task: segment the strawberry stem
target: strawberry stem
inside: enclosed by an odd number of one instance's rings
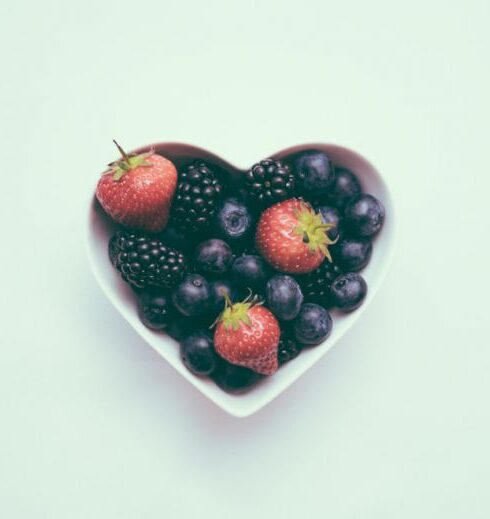
[[[335,226],[331,223],[325,223],[320,213],[317,213],[308,203],[301,202],[300,207],[294,212],[299,224],[293,228],[293,232],[297,235],[301,237],[303,243],[307,244],[310,251],[315,252],[321,251],[324,256],[331,261],[331,256],[328,250],[328,246],[333,245],[338,240],[333,240],[328,236],[327,232]]]
[[[118,143],[114,138],[113,141],[120,153],[122,158],[108,165],[111,168],[102,174],[112,174],[114,181],[119,181],[125,174],[134,169],[140,167],[151,167],[152,163],[147,160],[153,153],[153,150],[138,154],[127,154],[123,148]]]
[[[224,298],[225,302],[225,309],[227,308],[231,308],[233,305],[228,293],[225,289],[221,289],[221,292]]]
[[[249,309],[252,307],[253,303],[249,301],[249,297],[242,302],[233,304],[227,293],[224,295],[225,301],[225,308],[218,318],[218,322],[222,322],[226,330],[231,331],[231,330],[236,331],[240,328],[240,325],[249,326],[251,325],[251,320],[248,314]]]
[[[129,157],[125,151],[118,143],[114,138],[113,141],[120,153],[122,157],[125,162],[129,162]]]

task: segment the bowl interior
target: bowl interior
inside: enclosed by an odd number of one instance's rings
[[[356,173],[361,182],[363,190],[379,198],[385,206],[387,215],[384,227],[374,241],[373,255],[369,265],[362,273],[369,286],[368,295],[363,305],[353,313],[347,314],[332,312],[334,324],[330,337],[322,344],[314,348],[304,350],[298,358],[282,367],[274,376],[266,378],[247,393],[239,395],[231,395],[224,392],[210,380],[196,377],[185,368],[180,360],[177,342],[163,333],[149,330],[140,321],[137,314],[134,293],[121,279],[110,263],[107,251],[107,244],[115,228],[92,195],[90,201],[87,234],[88,255],[93,272],[102,289],[112,303],[143,339],[173,366],[180,374],[217,405],[234,416],[247,416],[257,411],[282,392],[327,352],[357,320],[373,299],[387,271],[393,253],[395,232],[393,204],[388,187],[376,169],[360,155],[346,148],[329,144],[314,143],[291,147],[270,156],[277,159],[304,149],[313,148],[326,151],[336,165],[345,167]],[[160,143],[150,147],[158,153],[167,157],[179,167],[196,158],[203,159],[230,172],[235,182],[244,171],[212,153],[194,146],[177,143]],[[149,146],[137,150],[148,150]]]

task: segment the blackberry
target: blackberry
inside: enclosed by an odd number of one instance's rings
[[[117,242],[118,237],[116,233],[111,238],[109,242],[108,249],[109,258],[111,262],[111,263],[115,268],[115,264],[117,256],[118,251]]]
[[[335,264],[325,260],[317,269],[307,274],[297,278],[302,290],[305,302],[312,303],[316,303],[327,308],[331,306],[330,295],[330,288],[336,277],[342,273],[341,269]]]
[[[285,164],[280,161],[271,159],[265,159],[252,167],[245,175],[247,192],[251,198],[259,203],[263,208],[286,199],[291,198],[294,194],[294,177],[290,170],[289,165]]]
[[[120,273],[124,281],[128,282],[133,287],[139,289],[150,287],[171,288],[180,282],[187,268],[184,256],[180,251],[169,246],[153,236],[131,231],[118,231],[109,243],[110,252],[115,267]]]
[[[172,217],[177,227],[188,232],[196,233],[207,227],[216,210],[223,188],[216,174],[203,162],[195,162],[179,172],[179,180],[172,207]]]
[[[286,335],[281,335],[278,347],[278,362],[280,366],[292,360],[298,356],[302,350],[302,346],[295,341],[291,338]]]

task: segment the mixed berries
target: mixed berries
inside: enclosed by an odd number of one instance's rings
[[[170,159],[152,152],[128,154],[116,143],[121,156],[102,176],[97,185],[96,196],[102,207],[118,227],[108,244],[109,258],[114,267],[135,292],[137,312],[144,325],[155,331],[163,331],[179,342],[182,362],[196,376],[211,378],[220,388],[231,393],[242,393],[298,356],[305,349],[317,346],[327,339],[334,324],[330,310],[350,312],[362,305],[367,293],[367,283],[359,272],[369,263],[375,237],[383,226],[385,211],[382,203],[373,196],[362,192],[361,184],[355,173],[335,164],[327,154],[318,150],[306,150],[278,160],[269,158],[257,163],[238,180],[232,181],[227,172],[215,164],[192,158],[178,169]]]

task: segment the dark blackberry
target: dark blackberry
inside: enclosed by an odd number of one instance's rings
[[[207,227],[216,210],[223,188],[216,174],[203,162],[196,162],[179,171],[179,180],[172,207],[172,219],[177,227],[188,232],[196,233]]]
[[[330,295],[330,287],[336,277],[342,273],[341,269],[335,264],[330,262],[326,259],[317,269],[305,275],[297,277],[303,293],[305,303],[316,303],[327,308],[331,306]]]
[[[245,175],[247,192],[252,199],[258,202],[263,208],[286,199],[291,198],[294,194],[294,177],[288,165],[277,160],[269,159],[265,159],[252,167]]]
[[[286,335],[282,334],[278,346],[278,362],[280,366],[292,360],[298,356],[302,350],[302,346],[290,337]]]
[[[115,264],[117,256],[118,251],[117,242],[118,237],[115,233],[111,238],[109,242],[108,248],[108,252],[110,260],[113,266],[117,266]]]
[[[115,268],[119,271],[123,279],[135,288],[140,289],[151,287],[171,288],[179,283],[187,269],[184,255],[179,251],[169,246],[153,236],[131,231],[118,231],[109,244]]]

